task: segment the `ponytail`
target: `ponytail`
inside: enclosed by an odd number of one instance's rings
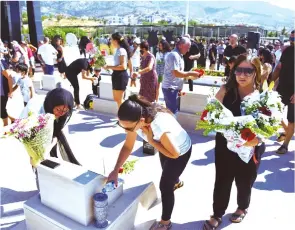
[[[119,109],[118,114],[118,118],[121,120],[134,122],[138,121],[141,117],[145,118],[146,122],[147,123],[151,123],[154,119],[157,113],[159,112],[163,112],[172,114],[171,111],[156,103],[152,103],[145,99],[144,97],[140,96],[134,94],[134,95],[129,96],[128,100],[122,103],[122,104]]]
[[[120,33],[116,32],[117,33],[112,34],[112,39],[117,41],[120,46],[120,47],[125,49],[127,53],[127,56],[128,60],[129,60],[131,56],[131,52],[130,47],[128,43],[124,37]]]

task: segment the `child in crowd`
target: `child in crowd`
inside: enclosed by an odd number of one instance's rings
[[[33,84],[31,79],[29,78],[28,73],[28,65],[24,64],[25,63],[21,63],[16,66],[16,72],[20,74],[20,78],[15,81],[17,81],[15,85],[12,90],[13,93],[18,87],[20,87],[24,102],[24,106],[26,106],[28,102],[33,96]]]
[[[100,77],[101,69],[102,68],[94,68],[94,75],[92,77],[96,79],[92,81],[92,88],[93,94],[97,95],[98,96],[99,96],[99,92],[98,87],[99,87],[99,83],[101,80],[101,75]]]

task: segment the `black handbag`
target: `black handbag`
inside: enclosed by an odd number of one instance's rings
[[[143,154],[152,155],[154,155],[159,151],[151,145],[149,143],[144,140],[143,141]]]

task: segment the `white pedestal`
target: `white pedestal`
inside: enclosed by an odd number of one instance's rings
[[[186,94],[185,95],[181,97],[180,107],[180,111],[177,115],[177,119],[182,126],[182,127],[191,132],[195,130],[196,124],[200,117],[200,116],[196,114],[199,113],[203,111],[207,103],[207,101],[208,95],[212,94],[212,86],[210,86],[194,85],[194,91],[189,91],[188,86],[186,83],[183,90]],[[214,87],[215,93],[219,89]]]
[[[57,88],[58,84],[60,84],[61,80],[62,79],[58,76],[54,75],[43,75],[42,82],[43,89],[48,90],[52,90],[56,88]]]
[[[99,87],[100,93],[100,98],[102,99],[113,100],[112,86],[111,77],[110,75],[110,79],[104,79],[100,81],[100,89]]]
[[[103,176],[88,170],[80,166],[69,163],[64,161],[60,161],[54,158],[50,158],[51,161],[60,163],[60,165],[53,169],[41,164],[37,167],[40,190],[41,200],[42,204],[47,206],[83,225],[87,226],[93,219],[93,195],[96,193],[101,191],[104,186],[106,178]],[[111,204],[123,194],[123,185],[120,185],[119,187],[108,194],[109,198],[109,203]]]
[[[131,187],[125,190],[123,195],[114,203],[108,207],[108,218],[109,224],[104,230],[146,230],[150,228],[156,220],[157,216],[152,216],[147,214],[152,214],[148,210],[157,199],[157,195],[154,183],[151,182],[134,187]],[[32,230],[97,230],[97,229],[92,221],[88,226],[84,226],[46,206],[42,204],[38,194],[24,203],[24,210],[26,221],[27,229]],[[80,212],[76,208],[75,212]],[[69,195],[72,191],[68,191]]]

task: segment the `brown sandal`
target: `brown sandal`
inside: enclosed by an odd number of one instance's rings
[[[247,210],[244,210],[243,213],[239,214],[238,215],[237,211],[231,215],[230,220],[232,223],[241,223],[247,214]]]
[[[285,140],[286,136],[286,134],[285,133],[281,133],[278,137],[276,141],[279,142],[281,142]]]
[[[220,226],[222,222],[221,218],[216,217],[212,216],[211,215],[210,220],[206,220],[203,226],[203,230],[215,230]],[[211,221],[213,219],[218,222],[216,223],[218,224],[214,225],[212,224]]]

